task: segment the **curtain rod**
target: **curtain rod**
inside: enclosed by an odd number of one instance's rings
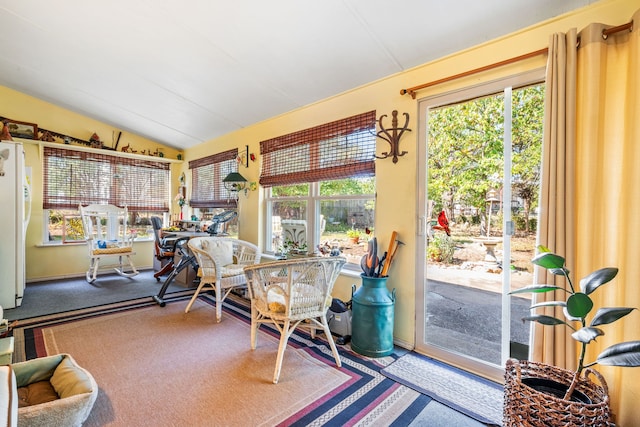
[[[607,39],[609,35],[611,35],[625,30],[629,30],[629,32],[633,32],[633,20],[628,23],[618,26],[609,28],[602,31],[602,35],[603,39]]]
[[[474,69],[433,81],[406,89],[400,89],[400,95],[410,94],[414,100],[416,97],[416,92],[422,89],[471,75],[481,72],[486,71],[523,60],[548,53],[548,48],[545,48],[501,61],[488,65]],[[602,36],[605,40],[610,35],[626,30],[633,31],[633,21],[630,22],[619,26],[609,28],[602,31]]]
[[[414,100],[416,96],[416,91],[432,86],[485,71],[516,62],[543,54],[548,53],[548,48],[546,48],[535,51],[488,65],[443,78],[406,89],[400,89],[400,95],[410,94]]]

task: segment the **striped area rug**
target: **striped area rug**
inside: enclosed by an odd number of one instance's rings
[[[296,331],[290,339],[283,366],[283,377],[289,368],[291,373],[297,364],[310,363],[326,373],[326,384],[317,383],[309,393],[313,400],[297,399],[305,405],[286,408],[276,406],[248,420],[249,411],[238,411],[231,414],[225,412],[226,422],[218,417],[223,413],[210,410],[217,406],[215,397],[210,398],[211,406],[205,406],[212,417],[188,425],[254,425],[309,426],[333,425],[348,426],[407,426],[423,411],[430,398],[381,374],[380,370],[398,360],[397,354],[382,358],[368,358],[352,352],[348,346],[338,346],[342,361],[342,368],[336,368],[331,352],[325,341],[317,336],[314,340],[306,333]],[[208,296],[199,297],[198,308],[185,316],[182,312],[189,296],[174,294],[168,297],[164,308],[155,305],[147,298],[27,320],[14,330],[15,346],[14,362],[47,355],[48,351],[65,351],[65,340],[62,332],[72,336],[74,330],[82,331],[82,327],[92,323],[104,325],[105,319],[115,319],[130,315],[141,316],[145,310],[155,317],[154,323],[162,320],[158,313],[174,316],[178,321],[167,326],[166,339],[171,340],[171,331],[179,327],[181,321],[199,316],[207,321],[214,318],[215,300]],[[249,346],[248,328],[250,317],[246,299],[231,297],[224,302],[223,321],[219,324],[212,323],[203,328],[201,340],[212,339],[206,335],[209,330],[236,323],[244,324],[240,330],[244,336],[235,338],[242,346],[236,357],[265,359],[264,378],[257,380],[243,368],[238,386],[245,394],[246,388],[265,389],[270,393],[283,394],[286,386],[282,376],[279,385],[270,384],[279,333],[263,325],[258,340],[258,349],[252,353]],[[169,396],[158,395],[144,401],[144,405],[158,405],[144,408],[147,413],[160,415],[174,404],[174,409],[179,407],[176,399],[181,393]],[[187,349],[180,349],[183,355],[165,354],[160,349],[152,355],[154,362],[163,357],[163,364],[183,370],[190,367]],[[95,408],[86,425],[132,425],[133,420],[111,414],[104,420],[105,415],[93,413],[105,410]],[[104,394],[115,393],[130,386],[103,384],[100,391]],[[89,370],[99,372],[101,365],[89,358],[79,363]],[[176,424],[160,417],[148,420],[150,425],[159,426]],[[205,404],[209,398],[205,396],[180,396],[185,399],[201,399]],[[135,335],[135,331],[110,331],[113,338],[116,332]],[[179,414],[186,420],[192,420],[192,413]],[[147,386],[153,388],[153,378],[149,378]],[[157,381],[163,381],[163,375],[158,375]],[[233,389],[224,394],[233,395]],[[228,363],[217,359],[215,363]],[[246,352],[243,346],[246,338]],[[119,363],[126,363],[124,357]],[[243,375],[250,375],[248,381]],[[102,400],[109,402],[108,396]],[[247,406],[251,402],[241,402]],[[132,335],[132,347],[135,340]]]
[[[483,423],[491,425],[502,425],[503,407],[503,386],[431,358],[414,353],[408,353],[381,370],[384,375],[432,398],[437,401],[469,416]]]

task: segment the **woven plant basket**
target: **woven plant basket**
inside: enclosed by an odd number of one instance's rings
[[[522,382],[522,378],[535,378],[552,380],[570,386],[574,372],[541,363],[509,359],[506,364],[505,377],[503,427],[522,426],[534,427],[575,426],[592,426],[605,427],[610,425],[610,414],[608,390],[605,380],[597,371],[588,368],[584,370],[584,374],[575,389],[587,396],[593,403],[585,403],[566,400],[538,391]],[[589,379],[589,375],[595,376],[600,386]]]

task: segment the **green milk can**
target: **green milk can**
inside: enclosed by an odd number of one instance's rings
[[[351,346],[352,350],[360,354],[371,357],[382,357],[390,355],[394,350],[393,340],[394,318],[395,288],[391,293],[386,286],[387,277],[372,277],[361,275],[363,285],[356,291],[356,286],[352,285],[352,329]]]

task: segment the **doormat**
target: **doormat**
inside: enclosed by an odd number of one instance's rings
[[[486,424],[501,426],[503,413],[503,386],[499,384],[472,374],[425,356],[414,353],[408,353],[380,371],[383,375],[434,399],[439,402]]]

